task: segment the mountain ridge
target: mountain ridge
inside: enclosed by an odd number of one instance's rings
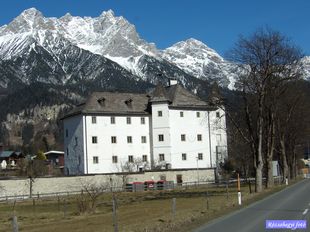
[[[95,54],[103,56],[117,63],[125,69],[144,80],[151,79],[143,72],[145,64],[142,61],[148,56],[154,58],[160,62],[168,62],[176,66],[181,70],[190,76],[206,80],[223,79],[223,74],[217,78],[211,77],[224,70],[226,76],[229,72],[225,64],[224,59],[212,49],[209,48],[199,40],[191,39],[180,43],[184,43],[191,42],[191,46],[187,46],[187,50],[176,51],[175,47],[179,43],[173,45],[169,48],[162,50],[157,49],[155,43],[149,43],[141,39],[134,26],[121,16],[115,17],[113,10],[103,11],[100,16],[92,18],[88,17],[73,16],[69,13],[59,18],[45,18],[42,13],[34,8],[31,8],[24,11],[10,23],[0,28],[0,57],[3,59],[11,59],[24,53],[23,49],[26,49],[36,41],[40,45],[52,53],[55,52],[51,48],[57,43],[57,39],[71,44]],[[204,53],[199,57],[192,57],[198,62],[187,65],[181,62],[174,62],[174,55],[178,56],[182,53],[192,53],[192,56],[200,47],[204,47]],[[231,79],[226,78],[225,82],[221,83],[225,88],[229,85],[232,89]],[[185,74],[178,73],[170,78],[177,78]],[[204,70],[213,68],[217,71],[209,73]],[[174,48],[175,54],[170,53]]]
[[[186,88],[203,98],[207,97],[211,82],[216,82],[223,88],[233,89],[236,78],[235,70],[236,66],[223,58],[214,50],[202,42],[193,38],[178,42],[163,50],[158,49],[154,43],[150,43],[142,39],[137,32],[135,26],[131,24],[122,16],[116,16],[112,10],[104,11],[97,17],[88,17],[72,16],[69,12],[61,17],[46,17],[33,7],[24,11],[9,23],[0,27],[0,142],[40,150],[47,141],[60,147],[61,122],[58,121],[59,117],[93,91],[114,91],[145,92],[159,83],[167,84],[170,79],[175,79]],[[305,57],[303,61],[310,71],[310,58]],[[45,139],[42,146],[41,135],[45,135],[50,139]],[[310,76],[309,70],[306,76]],[[35,120],[31,119],[35,114]]]

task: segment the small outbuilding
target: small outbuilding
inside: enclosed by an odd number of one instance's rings
[[[62,167],[63,169],[64,163],[64,152],[62,151],[58,151],[53,150],[49,151],[44,153],[44,154],[46,157],[48,161],[50,161],[53,166],[58,167]]]

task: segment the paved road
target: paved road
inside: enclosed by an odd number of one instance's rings
[[[266,220],[307,220],[307,229],[298,229],[295,231],[310,231],[310,180],[306,179],[298,183],[268,197],[245,208],[228,215],[215,220],[204,226],[196,230],[196,232],[260,232],[265,231],[272,232],[279,231],[284,232],[293,230],[283,229],[266,229]]]

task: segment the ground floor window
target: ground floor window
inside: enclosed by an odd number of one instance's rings
[[[116,156],[112,156],[112,162],[114,163],[118,163],[118,157]]]
[[[182,184],[183,181],[182,176],[183,175],[178,174],[177,176],[176,174],[177,184]]]
[[[99,163],[99,159],[98,156],[93,156],[93,164],[98,164]]]

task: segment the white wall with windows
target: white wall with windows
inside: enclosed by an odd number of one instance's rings
[[[205,168],[210,167],[210,160],[208,128],[208,120],[206,111],[193,110],[175,109],[170,109],[170,116],[171,150],[171,168],[198,168]]]
[[[88,173],[109,173],[127,171],[125,166],[127,162],[138,164],[137,169],[142,165],[142,159],[146,160],[146,162],[150,162],[150,141],[149,120],[149,116],[96,116],[95,124],[94,121],[93,116],[86,116],[86,123],[87,127],[86,132],[87,139],[88,169]],[[95,142],[93,136],[97,138]]]
[[[226,120],[225,111],[221,108],[215,111],[211,112],[210,113],[210,128],[212,149],[212,167],[216,167],[219,163],[224,161],[224,160],[227,156],[227,135]]]
[[[153,142],[152,140],[153,152],[153,161],[155,166],[161,166],[165,167],[166,163],[171,163],[171,144],[170,139],[171,141],[170,126],[170,111],[168,107],[168,102],[161,103],[152,103],[152,136]]]
[[[210,111],[195,109],[168,108],[168,103],[152,103],[152,114],[143,116],[135,115],[82,115],[70,117],[64,120],[64,130],[65,160],[66,174],[72,175],[81,174],[111,173],[128,171],[128,163],[132,164],[133,168],[137,171],[141,168],[151,168],[151,161],[156,166],[175,169],[213,168],[227,156],[227,146],[225,112],[221,109],[214,111]]]

